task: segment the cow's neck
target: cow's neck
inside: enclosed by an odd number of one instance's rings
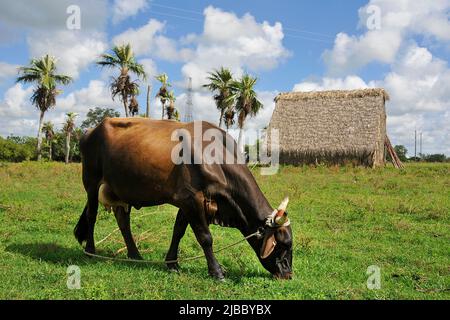
[[[237,176],[234,187],[233,198],[246,218],[247,222],[240,231],[244,234],[248,234],[256,231],[260,227],[264,225],[266,219],[273,211],[269,203],[257,184],[253,176],[249,170],[246,168],[245,173]]]

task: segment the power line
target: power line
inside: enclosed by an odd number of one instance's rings
[[[334,35],[330,35],[313,31],[295,28],[283,27],[284,30],[289,31],[296,33],[301,33],[310,35],[316,37],[308,37],[300,35],[290,34],[285,34],[286,37],[295,38],[306,40],[321,42],[326,43],[333,43],[332,41],[325,39],[320,39],[323,38],[334,39],[335,37]],[[203,16],[204,14],[198,11],[190,10],[178,7],[172,6],[163,5],[155,3],[152,3],[151,6],[188,13]],[[151,10],[151,14],[152,13],[164,16],[172,17],[186,20],[198,22],[203,22],[204,20],[183,15],[175,14],[168,13]]]
[[[300,39],[313,41],[325,43],[331,44],[335,42],[332,41],[318,38],[312,38],[298,35],[284,34],[285,37],[294,38]]]
[[[329,38],[333,39],[335,38],[334,34],[333,36],[331,35],[315,32],[304,30],[292,28],[287,27],[283,27],[284,30],[297,32],[302,33],[303,33],[320,36]]]
[[[158,3],[151,3],[151,6],[154,6],[167,9],[170,9],[183,12],[195,14],[204,16],[202,12],[185,9],[178,7],[169,6],[157,4]]]
[[[190,17],[183,16],[171,14],[165,13],[154,11],[151,12],[151,13],[160,15],[165,16],[178,18],[182,19],[187,20],[198,22],[203,22],[203,20]]]

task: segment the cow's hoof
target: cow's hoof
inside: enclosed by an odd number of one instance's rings
[[[95,247],[90,247],[86,246],[84,250],[87,253],[91,254],[95,254],[96,250],[95,251]],[[90,258],[92,258],[92,256],[86,255]]]
[[[215,279],[219,281],[223,282],[225,281],[225,277],[223,273],[224,272],[209,272],[209,275]]]
[[[179,264],[177,263],[168,263],[166,264],[168,269],[168,270],[172,272],[179,273],[180,269],[179,268]]]

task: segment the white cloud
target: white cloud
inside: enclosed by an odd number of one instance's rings
[[[118,23],[130,17],[135,15],[139,12],[145,10],[148,6],[149,0],[114,0],[113,9],[112,8],[113,14],[113,18],[112,16],[113,23],[117,24]]]
[[[44,33],[32,32],[28,37],[28,43],[31,56],[38,57],[48,54],[58,57],[58,62],[57,66],[59,72],[73,77],[78,78],[81,71],[85,69],[93,62],[97,59],[100,54],[107,50],[108,46],[104,38],[104,34],[92,32],[88,33],[72,31],[58,31],[42,34]]]
[[[80,7],[81,17],[81,28],[84,30],[94,30],[103,29],[106,24],[108,13],[108,0],[60,0],[56,1],[52,0],[16,0],[14,1],[0,1],[0,21],[6,25],[16,28],[28,28],[34,30],[49,30],[56,31],[67,30],[66,26],[66,22],[69,15],[66,11],[69,6],[76,5]]]
[[[271,26],[267,21],[259,23],[249,14],[239,17],[233,13],[209,6],[204,11],[205,20],[202,34],[197,36],[190,35],[182,41],[198,44],[190,61],[183,66],[182,71],[185,77],[192,77],[194,88],[198,88],[204,83],[208,72],[215,68],[225,66],[230,68],[239,75],[244,68],[253,71],[273,69],[284,59],[290,55],[289,51],[283,46],[283,35],[282,25],[278,22]]]
[[[87,87],[77,90],[65,96],[58,96],[56,100],[56,106],[45,114],[45,121],[52,121],[57,129],[61,128],[67,112],[75,112],[79,114],[76,120],[76,124],[80,125],[90,108],[99,107],[104,107],[113,108],[123,114],[123,108],[119,100],[112,101],[108,84],[102,81],[96,80],[91,80]],[[5,136],[13,133],[16,135],[26,135],[33,136],[37,134],[39,111],[31,104],[30,100],[33,90],[32,86],[24,88],[22,84],[17,84],[7,90],[3,98],[0,102],[0,135]]]
[[[446,62],[433,56],[426,48],[420,47],[414,44],[407,48],[404,54],[393,64],[391,72],[381,81],[377,81],[377,85],[385,87],[391,97],[391,101],[389,109],[390,114],[395,115],[400,115],[415,112],[442,112],[450,108],[450,70]]]
[[[5,32],[14,31],[14,37],[1,37],[4,43],[19,41],[21,35],[25,32],[29,50],[30,56],[39,57],[48,53],[59,58],[59,71],[78,79],[80,72],[86,68],[102,52],[108,48],[102,31],[106,25],[108,14],[108,0],[60,0],[56,1],[50,0],[17,0],[12,2],[0,1],[0,20]],[[73,5],[80,6],[80,30],[68,30],[67,21],[73,12],[67,13],[68,7]]]
[[[6,91],[4,95],[3,101],[0,102],[0,118],[17,118],[29,115],[33,110],[30,101],[29,101],[32,93],[33,87],[24,88],[22,84],[17,83]]]
[[[113,38],[113,43],[118,46],[129,42],[137,56],[153,57],[172,62],[186,62],[181,71],[185,77],[193,77],[193,88],[198,88],[204,83],[207,73],[213,69],[222,66],[229,67],[238,76],[246,69],[253,71],[273,69],[284,59],[291,55],[283,45],[284,34],[280,22],[272,25],[265,21],[261,23],[257,22],[254,17],[249,14],[239,17],[232,13],[209,6],[204,11],[205,20],[202,34],[189,34],[176,40],[164,36],[165,24],[152,18],[144,25],[138,28],[131,28]]]
[[[191,49],[185,48],[179,48],[178,42],[163,35],[165,28],[165,23],[159,21],[155,19],[150,19],[148,23],[138,28],[131,28],[118,35],[113,38],[112,42],[116,45],[130,44],[136,56],[155,56],[163,60],[174,62],[181,61],[185,61],[192,57]]]
[[[96,80],[91,80],[87,87],[75,91],[64,97],[59,98],[57,104],[58,111],[69,112],[75,112],[81,114],[87,113],[90,108],[99,107],[115,108],[120,111],[122,106],[119,100],[113,101],[111,97],[110,89],[108,84],[102,81]]]
[[[365,28],[368,15],[366,11],[369,6],[375,6],[379,8],[381,13],[380,28],[373,30],[366,30],[361,36],[351,36],[345,33],[339,33],[336,38],[333,49],[325,51],[323,55],[331,75],[342,76],[350,72],[354,72],[372,62],[378,62],[386,64],[390,64],[394,62],[406,39],[416,35],[427,37],[430,41],[439,43],[439,41],[448,42],[450,38],[450,23],[448,19],[448,12],[450,5],[449,0],[425,1],[403,0],[404,1],[372,0],[359,10],[360,21],[359,26]]]
[[[354,36],[349,36],[344,33],[339,33],[336,37],[333,50],[331,51],[326,50],[323,56],[327,65],[331,75],[340,75],[358,70],[362,66],[375,61],[388,64],[393,62],[400,47],[401,43],[401,35],[398,31],[384,30],[377,30],[375,31],[370,31],[363,35],[358,37]]]
[[[38,112],[35,107],[31,105],[30,100],[33,89],[32,87],[24,88],[22,84],[16,84],[5,91],[4,98],[0,102],[0,136],[6,136],[11,134],[18,135],[35,135],[37,132],[37,126]]]
[[[137,61],[142,64],[147,75],[149,81],[151,81],[153,77],[157,75],[158,73],[157,65],[156,64],[154,60],[150,59],[144,59]]]
[[[13,76],[17,75],[17,70],[19,66],[18,65],[14,65],[3,62],[0,61],[0,84],[1,82],[1,81]]]
[[[114,37],[112,41],[114,45],[121,45],[129,43],[133,49],[134,52],[137,56],[148,55],[153,52],[151,51],[155,45],[155,39],[156,35],[162,32],[165,27],[164,23],[154,19],[150,19],[147,24],[139,28],[130,28],[122,33]]]
[[[310,91],[336,90],[348,90],[366,88],[370,86],[364,80],[357,76],[351,75],[344,78],[334,78],[326,77],[318,81],[305,81],[295,85],[292,91],[301,91],[305,92]]]

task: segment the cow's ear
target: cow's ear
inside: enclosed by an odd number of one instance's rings
[[[275,249],[276,243],[274,233],[268,233],[264,238],[263,243],[261,248],[260,257],[263,259],[267,258],[273,251]]]

